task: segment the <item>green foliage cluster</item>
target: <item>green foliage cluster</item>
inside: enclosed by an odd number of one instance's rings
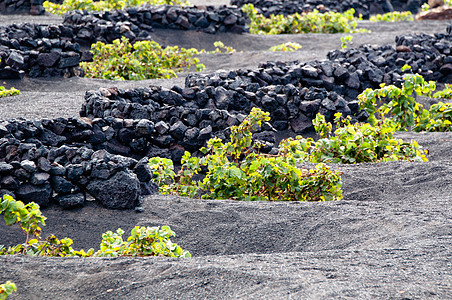
[[[11,295],[14,291],[17,291],[17,287],[16,286],[13,282],[9,281],[5,282],[7,283],[1,284],[0,285],[0,300],[6,300],[10,294]]]
[[[229,46],[225,46],[223,42],[221,41],[216,41],[214,42],[215,50],[211,51],[207,51],[204,49],[203,49],[199,51],[200,53],[213,54],[222,53],[231,54],[236,52],[236,48],[235,50],[234,48]]]
[[[422,3],[421,10],[424,11],[428,11],[430,9],[430,5],[428,3],[424,3],[423,5]]]
[[[346,36],[341,37],[341,49],[346,49],[348,44],[352,42],[353,36],[349,35],[348,35]]]
[[[435,93],[434,96],[435,98],[452,99],[452,84],[445,84],[445,88],[442,90]]]
[[[356,28],[357,24],[357,20],[354,16],[354,8],[342,13],[331,12],[321,13],[316,10],[307,13],[288,15],[290,16],[278,15],[272,15],[268,18],[258,13],[252,4],[247,4],[242,6],[242,10],[246,13],[251,21],[250,28],[250,33],[255,34],[286,34],[309,33],[340,33],[359,32]]]
[[[176,72],[180,72],[184,69],[196,65],[198,71],[203,69],[205,65],[199,64],[199,59],[193,56],[200,53],[194,48],[188,49],[180,48],[177,46],[169,46],[163,49],[156,41],[139,41],[132,45],[128,39],[122,36],[121,40],[114,40],[112,44],[105,44],[101,42],[97,42],[90,47],[93,54],[93,62],[81,62],[80,65],[85,71],[87,77],[117,80],[139,80],[161,78],[168,78],[177,77]]]
[[[43,6],[47,12],[58,15],[62,15],[67,12],[75,10],[100,11],[105,11],[117,9],[122,9],[130,7],[140,6],[144,4],[159,5],[189,5],[189,1],[175,0],[104,0],[100,1],[86,0],[64,0],[62,4],[58,4],[48,1],[44,1]]]
[[[445,89],[434,94],[433,93],[436,89],[436,84],[432,81],[425,81],[421,75],[417,74],[405,74],[403,83],[401,88],[393,85],[387,85],[382,84],[380,89],[375,90],[368,88],[358,96],[360,107],[366,110],[369,114],[369,122],[373,125],[380,121],[376,118],[384,119],[389,115],[389,120],[393,123],[396,130],[412,130],[417,132],[424,131],[452,131],[452,103],[447,103],[439,102],[431,106],[429,110],[425,110],[422,105],[417,102],[413,96],[415,93],[419,96],[426,96],[436,98],[447,98],[452,97],[452,91],[450,85],[447,85]],[[377,101],[381,104],[382,100],[387,98],[391,99],[388,103],[384,103],[377,108]],[[405,71],[411,67],[407,66],[402,69]]]
[[[343,118],[341,113],[336,113],[334,122],[336,128],[333,134],[331,122],[326,122],[323,115],[318,114],[313,121],[314,127],[316,131],[320,136],[319,140],[315,142],[312,138],[302,139],[301,143],[306,146],[305,151],[309,152],[309,160],[312,162],[339,163],[352,164],[357,163],[391,161],[401,160],[418,161],[427,161],[425,154],[419,147],[416,141],[405,142],[399,139],[395,139],[393,135],[396,130],[394,123],[387,120],[380,121],[372,125],[368,123],[356,123],[352,124],[350,116]]]
[[[4,195],[0,207],[0,214],[3,214],[6,225],[12,225],[18,223],[21,228],[26,234],[26,241],[22,244],[6,248],[0,245],[0,255],[5,255],[22,254],[34,256],[56,256],[65,257],[69,256],[88,257],[146,256],[191,257],[190,253],[184,250],[176,244],[171,242],[170,238],[176,234],[167,226],[157,227],[134,227],[131,231],[131,235],[124,241],[122,237],[124,231],[119,229],[114,233],[110,231],[103,234],[100,249],[95,253],[93,248],[85,252],[84,250],[74,250],[71,246],[73,242],[70,238],[59,239],[53,235],[44,240],[40,238],[41,230],[40,225],[45,226],[46,217],[43,216],[37,204],[32,202],[25,205],[23,202],[14,200],[10,195]]]
[[[431,7],[430,6],[428,3],[423,3],[421,7],[422,11],[426,11],[430,10]],[[444,5],[451,6],[452,6],[452,0],[445,0],[444,3]]]
[[[0,86],[0,98],[5,97],[16,95],[19,95],[20,93],[20,92],[17,88],[16,90],[13,86],[11,89],[7,89],[3,86]]]
[[[16,95],[19,95],[20,93],[21,92],[17,89],[16,89],[13,87],[9,89],[7,89],[3,86],[0,86],[0,98],[5,97]]]
[[[298,140],[289,139],[280,143],[278,154],[274,155],[257,153],[261,145],[258,141],[253,141],[252,132],[265,121],[269,121],[269,114],[257,108],[253,108],[248,117],[238,126],[231,127],[230,142],[224,143],[220,138],[212,138],[207,143],[207,147],[200,150],[206,155],[201,158],[193,157],[189,152],[185,153],[182,159],[182,167],[176,175],[172,161],[163,158],[155,157],[150,159],[149,163],[154,175],[154,180],[160,187],[160,192],[166,194],[177,194],[192,197],[200,196],[204,199],[268,200],[273,201],[279,200],[286,201],[314,201],[337,200],[342,198],[340,171],[331,171],[325,164],[319,164],[313,169],[298,168],[306,159],[306,153],[302,151],[303,147]],[[208,169],[203,180],[194,180],[193,176],[199,173],[203,167]]]
[[[270,48],[269,51],[273,51],[274,52],[278,51],[289,52],[295,51],[302,48],[302,47],[299,43],[293,42],[287,42],[282,44],[276,45]]]
[[[441,132],[452,131],[452,103],[444,103],[440,101],[436,104],[432,105],[428,111],[423,109],[421,114],[417,117],[416,121],[416,125],[413,130],[416,131]]]
[[[383,14],[379,14],[372,16],[371,16],[369,20],[373,22],[383,22],[381,21],[387,22],[391,22],[410,21],[414,21],[414,17],[410,11],[392,11],[394,12],[389,12],[382,15]]]
[[[281,141],[277,155],[258,154],[260,144],[252,139],[252,130],[269,120],[268,114],[254,107],[249,116],[240,125],[231,127],[231,141],[226,143],[215,137],[207,142],[207,147],[200,150],[206,155],[202,158],[192,157],[188,151],[183,156],[181,169],[175,174],[173,162],[168,159],[156,157],[150,159],[149,164],[153,172],[153,180],[159,185],[161,193],[209,199],[266,200],[282,200],[309,201],[334,200],[342,198],[340,172],[331,170],[323,163],[342,163],[346,164],[402,160],[415,161],[427,161],[425,154],[420,148],[416,141],[407,142],[393,138],[397,127],[391,119],[378,120],[374,124],[364,123],[352,123],[350,117],[343,118],[341,113],[335,114],[335,130],[330,122],[326,122],[325,117],[319,113],[313,123],[316,131],[321,137],[316,142],[311,138],[296,137]],[[207,168],[207,173],[203,180],[194,180],[193,177],[200,172],[202,168]],[[307,162],[318,164],[314,169],[297,168]]]

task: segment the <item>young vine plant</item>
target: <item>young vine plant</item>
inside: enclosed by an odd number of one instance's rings
[[[293,42],[288,42],[281,44],[273,46],[274,47],[269,48],[269,51],[276,52],[280,51],[285,52],[292,52],[301,49],[302,47],[299,43]]]
[[[88,0],[64,0],[62,4],[54,3],[50,1],[46,1],[42,4],[46,11],[52,14],[61,15],[65,14],[67,12],[75,10],[98,11],[106,11],[118,9],[124,9],[129,7],[133,7],[140,6],[145,4],[158,5],[177,5],[184,6],[189,5],[189,1],[175,0],[104,0],[100,1]]]
[[[414,17],[410,11],[401,11],[403,12],[397,11],[392,11],[394,12],[390,12],[383,14],[379,14],[371,16],[369,20],[372,22],[391,22],[410,21],[414,21]]]
[[[168,226],[154,227],[141,227],[137,226],[132,229],[129,237],[125,241],[123,238],[124,231],[119,228],[116,232],[108,231],[102,235],[102,241],[99,250],[95,252],[94,249],[84,250],[76,250],[71,247],[73,241],[69,238],[58,239],[55,235],[51,235],[45,239],[41,238],[41,226],[45,226],[46,217],[42,215],[39,205],[33,202],[25,204],[8,195],[3,195],[0,205],[0,214],[4,215],[5,224],[9,226],[17,223],[26,235],[25,243],[10,247],[0,246],[0,255],[10,255],[21,254],[35,256],[52,256],[67,257],[71,256],[86,257],[107,257],[130,256],[165,256],[183,258],[191,257],[191,254],[170,240],[175,234]]]
[[[0,284],[0,300],[6,300],[13,292],[17,291],[17,287],[16,287],[15,283],[14,283],[10,281],[5,282],[7,283]]]
[[[204,199],[266,200],[273,201],[316,201],[337,200],[342,198],[341,181],[340,172],[333,170],[321,163],[312,168],[301,167],[306,160],[306,154],[303,150],[304,146],[302,141],[290,139],[280,143],[277,154],[273,155],[259,153],[260,143],[252,139],[252,132],[264,122],[269,120],[269,113],[263,111],[255,107],[240,125],[231,127],[230,142],[224,143],[220,138],[212,138],[207,143],[207,147],[200,149],[205,155],[200,158],[192,156],[189,152],[185,152],[182,161],[182,166],[176,175],[172,160],[153,156],[148,162],[153,172],[153,180],[159,185],[161,194],[176,194],[191,197],[200,197]],[[207,170],[203,180],[195,180],[194,176],[203,169]]]
[[[204,68],[204,65],[200,64],[199,59],[193,56],[199,54],[198,50],[193,48],[189,49],[180,48],[177,46],[169,46],[163,49],[156,41],[140,41],[133,44],[127,38],[123,37],[121,39],[114,40],[112,44],[105,44],[101,42],[97,42],[90,47],[93,54],[93,62],[81,62],[80,65],[85,71],[87,77],[116,80],[139,80],[161,78],[168,78],[177,77],[176,73],[195,65],[198,72]]]
[[[410,130],[418,132],[423,131],[452,131],[452,103],[449,102],[445,103],[440,101],[432,105],[429,110],[424,109],[422,105],[415,100],[414,95],[448,99],[452,99],[452,90],[450,85],[446,85],[445,89],[434,93],[436,89],[436,83],[432,81],[425,81],[421,75],[417,74],[405,74],[403,78],[405,80],[400,88],[393,85],[387,85],[382,84],[380,89],[367,89],[358,96],[360,107],[368,112],[370,124],[374,125],[387,118],[397,130]],[[410,70],[411,66],[404,66],[402,70]],[[385,99],[389,99],[389,102],[384,102]]]
[[[252,4],[247,4],[242,6],[242,10],[246,13],[251,22],[249,26],[251,34],[286,34],[309,33],[341,33],[364,32],[365,29],[357,30],[357,20],[354,16],[355,10],[351,9],[343,13],[330,12],[320,13],[316,10],[307,13],[288,15],[289,16],[279,15],[272,15],[268,18],[258,13]]]

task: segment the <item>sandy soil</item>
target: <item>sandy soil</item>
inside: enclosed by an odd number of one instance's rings
[[[151,196],[144,199],[144,212],[106,210],[93,203],[77,210],[65,211],[58,207],[49,207],[43,211],[48,218],[43,235],[55,234],[59,237],[72,237],[75,248],[98,248],[102,233],[119,227],[127,231],[136,225],[169,225],[178,234],[174,241],[193,254],[192,259],[146,258],[87,259],[67,258],[38,258],[19,256],[0,257],[0,283],[10,279],[18,285],[18,291],[10,299],[227,299],[231,298],[252,299],[325,299],[329,298],[356,299],[452,299],[452,205],[452,133],[398,133],[399,138],[416,140],[430,151],[429,163],[395,162],[338,166],[343,172],[344,200],[320,203],[243,202],[227,200],[208,201],[169,196]],[[268,59],[323,59],[326,52],[341,45],[339,35],[310,35],[269,37],[239,36],[210,36],[197,33],[163,32],[153,35],[170,44],[176,37],[184,45],[207,45],[218,39],[245,52],[231,55],[205,56],[207,70],[250,67]],[[63,116],[76,116],[85,90],[105,86],[132,87],[153,84],[169,86],[184,83],[182,77],[174,80],[135,82],[113,82],[80,78],[52,80],[27,80],[7,83],[23,89],[23,95],[0,100],[0,118],[18,117],[35,118]],[[393,43],[395,35],[407,32],[444,32],[446,22],[374,25],[374,33],[355,35],[354,42]],[[303,44],[303,51],[287,54],[273,54],[261,51],[274,44],[290,40]],[[25,238],[17,227],[10,228],[0,223],[0,244],[11,245],[23,242]]]

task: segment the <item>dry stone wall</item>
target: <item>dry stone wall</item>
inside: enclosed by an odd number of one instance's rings
[[[33,15],[39,15],[44,13],[45,11],[42,6],[43,0],[3,0],[0,4],[0,14],[10,14],[25,13],[29,13]]]
[[[0,122],[0,194],[6,193],[28,201],[33,201],[42,206],[46,206],[53,202],[60,205],[64,208],[71,208],[83,205],[86,200],[86,192],[107,208],[118,209],[128,209],[140,206],[140,196],[157,192],[157,187],[150,183],[151,172],[146,163],[148,158],[143,155],[135,155],[139,160],[132,157],[112,154],[114,150],[122,147],[113,138],[115,128],[124,121],[117,121],[113,124],[109,124],[107,120],[97,120],[86,122],[81,119],[67,119],[62,118],[53,120],[26,121],[22,120],[10,120]]]
[[[0,193],[8,193],[27,201],[34,201],[44,206],[53,203],[69,208],[84,205],[88,193],[107,208],[124,209],[139,208],[141,195],[156,192],[157,186],[150,184],[151,173],[147,163],[148,157],[166,157],[178,162],[185,151],[196,152],[210,138],[215,136],[228,140],[230,126],[239,124],[254,106],[271,113],[271,123],[266,123],[254,137],[264,143],[263,152],[275,153],[276,130],[287,130],[296,134],[312,131],[312,120],[319,111],[330,121],[335,112],[353,116],[354,121],[365,121],[368,115],[359,108],[356,97],[365,87],[377,88],[381,82],[401,84],[403,74],[400,68],[406,63],[428,80],[452,82],[452,25],[445,34],[426,35],[422,34],[398,36],[396,40],[396,47],[363,45],[358,48],[330,51],[327,60],[304,63],[296,62],[266,62],[257,68],[215,72],[207,75],[193,74],[186,78],[185,86],[168,89],[154,87],[126,90],[113,88],[87,92],[80,113],[81,119],[70,118],[44,119],[35,121],[17,120],[0,121]],[[13,25],[0,28],[0,78],[21,78],[26,72],[31,76],[69,76],[82,74],[78,67],[79,61],[90,58],[81,49],[79,42],[111,38],[116,34],[140,33],[146,30],[123,19],[124,15],[118,14],[116,19],[109,14],[110,22],[115,22],[115,28],[123,26],[129,30],[117,31],[110,29],[108,21],[90,21],[91,15],[79,13],[77,22],[58,25]],[[88,34],[82,33],[87,27],[93,30]]]
[[[133,42],[139,40],[151,40],[152,26],[163,28],[200,30],[211,33],[222,31],[229,31],[240,33],[245,31],[245,16],[238,8],[224,7],[216,8],[208,7],[204,10],[193,7],[186,8],[166,6],[145,6],[138,9],[129,9],[124,11],[98,12],[91,13],[78,11],[69,13],[65,16],[64,23],[59,25],[17,24],[0,27],[0,79],[21,79],[26,74],[32,77],[66,76],[84,76],[83,70],[79,66],[79,61],[88,61],[93,58],[88,49],[94,43],[98,41],[109,43],[118,38],[125,37]]]
[[[357,16],[361,15],[364,19],[368,19],[371,14],[381,14],[393,11],[410,11],[415,15],[420,9],[422,4],[428,2],[425,0],[376,0],[346,0],[342,1],[330,0],[266,0],[262,1],[258,0],[231,0],[231,4],[240,7],[249,3],[253,4],[258,11],[267,17],[280,14],[287,15],[313,11],[315,8],[321,12],[333,11],[338,12],[344,12],[352,8],[355,9],[355,15]]]
[[[92,29],[96,28],[90,35],[108,30],[108,26],[114,25],[115,27],[128,26],[135,35],[131,34],[130,41],[140,36],[140,32],[145,31],[152,31],[152,28],[163,28],[183,30],[196,30],[214,34],[217,32],[227,32],[242,33],[246,31],[245,23],[246,21],[246,16],[239,8],[230,6],[219,6],[221,7],[207,6],[202,8],[194,6],[192,7],[185,7],[164,5],[156,6],[145,5],[137,8],[130,8],[123,10],[118,10],[103,12],[90,12],[72,11],[65,15],[64,24],[79,25],[87,26]],[[127,30],[124,27],[120,31]]]

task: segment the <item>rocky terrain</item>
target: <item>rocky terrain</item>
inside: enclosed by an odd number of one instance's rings
[[[341,166],[344,194],[342,201],[319,203],[239,202],[230,200],[209,201],[170,196],[152,195],[154,187],[147,185],[148,175],[142,166],[148,156],[158,153],[177,160],[183,148],[195,152],[204,140],[214,135],[227,136],[227,127],[238,122],[254,105],[272,111],[272,122],[261,133],[270,150],[284,135],[309,134],[311,118],[319,111],[329,116],[338,111],[365,119],[355,104],[356,95],[366,87],[377,87],[380,82],[397,83],[401,80],[400,66],[406,62],[427,79],[450,84],[452,65],[451,41],[446,21],[382,24],[363,21],[358,25],[370,29],[371,33],[354,34],[353,44],[339,52],[341,35],[311,34],[304,35],[260,36],[234,32],[211,33],[154,28],[149,34],[162,44],[211,49],[213,42],[219,40],[243,53],[200,55],[207,68],[202,74],[184,73],[177,79],[116,82],[75,77],[41,77],[50,69],[61,69],[53,75],[74,75],[77,65],[63,65],[71,56],[82,58],[84,51],[78,40],[59,42],[60,57],[37,56],[38,72],[32,73],[32,58],[11,59],[7,66],[19,73],[35,74],[38,78],[4,79],[5,85],[20,88],[23,95],[0,99],[0,166],[2,189],[29,198],[23,191],[49,186],[36,198],[45,208],[43,212],[48,218],[43,235],[53,234],[74,239],[74,248],[98,248],[102,233],[119,227],[127,231],[136,226],[169,225],[178,234],[174,241],[192,253],[192,259],[144,258],[88,259],[40,258],[18,256],[0,257],[2,268],[0,281],[13,280],[19,289],[10,299],[158,298],[350,298],[443,299],[452,297],[450,250],[452,229],[450,203],[452,197],[451,172],[452,135],[448,133],[397,133],[399,138],[416,140],[429,151],[428,163],[395,162]],[[0,224],[0,244],[11,245],[24,242],[21,230]],[[39,36],[44,41],[64,28],[57,17],[36,16],[32,23],[55,25],[37,29],[41,35],[48,27],[49,37]],[[268,47],[288,41],[297,41],[304,47],[299,51],[290,53],[268,53]],[[98,187],[110,183],[108,190],[122,192],[121,202],[108,203],[101,199],[112,199]],[[8,31],[28,40],[24,30],[14,25]],[[14,18],[1,17],[0,22],[8,26]],[[427,106],[435,102],[429,98],[420,100]],[[135,210],[110,210],[114,208],[140,207]],[[85,199],[82,191],[89,191],[92,197]],[[56,161],[63,169],[50,166]],[[10,120],[21,117],[29,120]]]

